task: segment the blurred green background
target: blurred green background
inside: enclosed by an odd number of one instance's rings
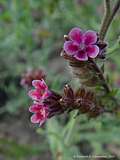
[[[29,105],[31,102],[27,95],[27,90],[20,85],[21,77],[27,70],[34,69],[40,69],[44,71],[47,76],[46,79],[51,88],[62,93],[63,84],[70,83],[77,86],[77,81],[71,78],[71,75],[64,60],[60,55],[64,40],[63,39],[64,34],[67,34],[72,27],[77,26],[84,30],[91,29],[99,32],[101,20],[103,16],[103,0],[22,0],[0,0],[0,160],[66,160],[79,159],[75,156],[96,155],[115,155],[115,160],[120,159],[120,114],[116,117],[109,115],[104,115],[96,119],[89,120],[85,115],[81,115],[75,119],[73,118],[73,114],[60,116],[56,118],[51,119],[41,128],[30,123],[30,114],[28,110]],[[120,47],[119,43],[120,27],[120,11],[111,26],[106,40],[109,42],[106,65],[106,73],[109,78],[109,83],[114,87],[120,88]],[[120,91],[118,90],[117,96],[120,97]],[[98,160],[101,158],[95,158]]]

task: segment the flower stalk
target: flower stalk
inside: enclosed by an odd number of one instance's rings
[[[105,13],[101,27],[99,34],[100,34],[100,40],[103,41],[104,40],[108,30],[116,14],[120,7],[120,0],[117,1],[113,9],[112,10],[111,12],[110,0],[105,0],[105,6],[104,4],[105,8]]]
[[[104,88],[106,92],[106,93],[110,93],[111,91],[111,90],[108,84],[107,83],[103,73],[102,70],[101,70],[93,59],[88,60],[91,62],[94,67],[94,68],[98,74],[99,78],[101,79],[102,85]]]
[[[112,10],[111,12],[111,0],[105,0],[104,3],[105,13],[101,27],[99,34],[99,37],[100,41],[104,41],[105,37],[112,22],[116,14],[120,7],[120,0],[117,1]],[[101,70],[98,66],[94,60],[91,60],[93,64],[96,69],[96,70],[99,74],[99,76],[101,79],[102,81],[103,79],[103,85],[107,93],[110,93],[111,91],[110,87],[109,86],[106,82],[105,78]]]

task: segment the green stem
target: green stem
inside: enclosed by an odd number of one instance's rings
[[[110,0],[105,0],[104,3],[105,12],[104,16],[101,27],[100,34],[100,39],[103,40],[104,38],[105,31],[104,31],[106,27],[108,19],[110,15],[111,10],[110,9]]]
[[[103,41],[111,24],[117,12],[120,7],[120,0],[117,1],[113,9],[112,10],[111,12],[110,5],[110,0],[105,0],[105,16],[104,16],[100,31],[99,35],[100,33],[100,40]]]
[[[70,126],[67,134],[65,138],[65,144],[68,145],[69,145],[71,140],[70,140],[74,130],[75,125],[77,118],[73,118],[75,117],[76,113],[75,114],[75,115],[74,114],[70,122]]]

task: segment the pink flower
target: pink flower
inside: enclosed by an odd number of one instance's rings
[[[48,96],[50,92],[49,93],[48,87],[45,82],[44,80],[34,80],[33,79],[32,84],[35,88],[34,90],[29,91],[28,95],[34,100],[37,101],[42,102],[43,99]]]
[[[28,92],[30,93],[28,93],[30,97],[34,100],[34,103],[29,109],[30,112],[34,113],[31,118],[31,122],[34,123],[39,123],[41,126],[47,119],[48,113],[47,108],[43,103],[44,99],[48,97],[50,93],[49,89],[48,91],[48,86],[46,84],[44,80],[34,80],[33,79],[32,84],[35,89],[30,91]]]
[[[42,105],[35,103],[37,104],[32,104],[34,105],[30,106],[29,111],[33,113],[34,113],[31,117],[31,122],[34,123],[39,123],[40,125],[41,126],[47,119],[48,112],[47,111],[46,107],[45,107]]]
[[[88,57],[93,58],[94,58],[98,55],[99,51],[99,47],[96,44],[97,40],[97,36],[96,32],[89,30],[85,32],[84,32],[79,28],[75,27],[77,28],[73,28],[69,33],[68,36],[69,40],[65,41],[64,46],[64,50],[68,55],[72,56],[81,61],[87,61],[88,59]]]
[[[44,80],[34,80],[32,81],[32,85],[33,85],[35,89],[28,92],[29,95],[33,100],[34,101],[32,106],[30,106],[29,111],[33,113],[32,117],[31,118],[31,122],[34,123],[39,123],[40,125],[41,126],[47,119],[59,114],[62,114],[64,111],[64,107],[61,106],[60,102],[61,96],[55,92],[48,89],[48,87],[45,82]]]

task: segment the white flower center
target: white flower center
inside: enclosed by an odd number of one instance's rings
[[[85,44],[83,43],[81,43],[79,47],[80,50],[84,50],[85,48]]]

